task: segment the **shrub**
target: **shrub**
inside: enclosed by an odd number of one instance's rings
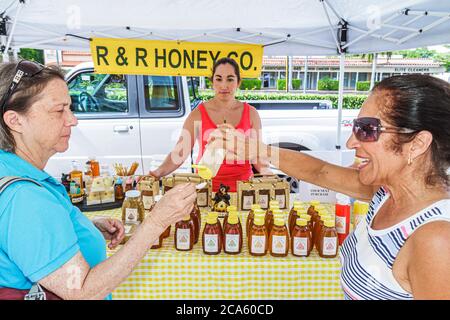
[[[299,90],[301,88],[302,80],[300,79],[293,79],[292,82],[292,86],[294,90]]]
[[[242,79],[240,87],[241,90],[259,90],[261,87],[262,81],[259,79]]]
[[[370,89],[370,81],[358,81],[357,84],[357,91],[369,91]],[[379,83],[379,81],[375,81],[375,84]]]
[[[338,98],[338,94],[322,94],[324,95],[314,94],[288,93],[284,92],[263,92],[241,91],[236,94],[236,99],[241,100],[329,100],[333,103],[333,108],[337,108]],[[343,108],[348,109],[359,109],[362,105],[367,96],[363,94],[355,95],[345,94],[343,98]],[[210,99],[214,96],[214,92],[210,90],[199,90],[199,98],[205,101]]]
[[[286,90],[286,80],[284,79],[278,79],[277,82],[277,89],[280,90]]]
[[[325,78],[319,80],[318,83],[318,90],[329,91],[338,91],[339,87],[339,81],[337,80],[330,79],[329,77],[325,77]]]

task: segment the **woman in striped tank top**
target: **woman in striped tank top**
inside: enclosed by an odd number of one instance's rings
[[[368,216],[347,238],[340,249],[340,255],[342,267],[341,280],[345,298],[350,299],[450,299],[450,195],[449,191],[450,141],[450,84],[432,76],[413,74],[388,78],[376,85],[360,110],[358,118],[354,120],[353,133],[347,143],[347,147],[354,150],[361,163],[357,169],[337,166],[300,153],[261,145],[260,148],[268,148],[269,160],[290,176],[343,193],[362,200],[371,201]],[[248,144],[255,142],[235,132],[235,136]],[[245,149],[229,149],[237,154],[243,153]],[[246,154],[249,159],[257,158],[258,154]]]

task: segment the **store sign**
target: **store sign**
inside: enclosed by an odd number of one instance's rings
[[[297,197],[299,201],[304,201],[319,200],[320,202],[331,203],[336,203],[336,192],[332,190],[325,188],[312,184],[306,182],[300,181],[299,184],[299,193]],[[354,151],[350,150],[344,150],[340,151],[301,151],[307,154],[333,164],[345,166],[349,166],[353,163],[354,157]]]
[[[408,68],[404,67],[394,68],[394,72],[399,72],[416,73],[424,73],[424,72],[428,73],[430,72],[430,68],[422,67],[424,68],[411,68],[413,67]]]
[[[262,65],[263,49],[262,45],[194,42],[164,41],[123,39],[101,38],[93,38],[91,42],[91,52],[93,59],[96,73],[107,74],[133,74],[187,76],[210,76],[214,62],[222,57],[229,57],[235,60],[240,67],[241,77],[246,78],[256,78],[260,76]]]

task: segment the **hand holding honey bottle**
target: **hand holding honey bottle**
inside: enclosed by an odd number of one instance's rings
[[[148,216],[152,218],[153,222],[163,228],[165,228],[181,220],[192,211],[197,194],[196,191],[195,184],[191,183],[181,184],[177,185],[170,190],[166,192],[164,196],[159,200],[151,211],[152,214]]]

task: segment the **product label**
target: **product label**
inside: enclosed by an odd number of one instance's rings
[[[205,234],[204,240],[205,246],[204,251],[205,249],[205,252],[215,253],[218,252],[219,248],[218,247],[218,236],[217,234],[211,235],[207,235]]]
[[[200,207],[204,207],[208,206],[208,201],[207,194],[209,193],[205,192],[198,192],[197,195],[197,205]]]
[[[335,237],[324,237],[323,244],[323,255],[327,255],[332,256],[336,255],[337,251],[337,238]]]
[[[346,217],[336,216],[336,231],[340,234],[346,234]]]
[[[293,242],[294,240],[293,246],[294,254],[298,256],[305,256],[307,255],[308,247],[308,238],[300,237],[294,237]]]
[[[281,208],[285,208],[286,206],[286,198],[284,194],[282,195],[277,195],[275,196],[275,200],[279,201],[279,207]]]
[[[251,236],[251,252],[257,254],[261,254],[265,252],[266,242],[266,237],[264,236]]]
[[[243,196],[243,204],[242,206],[243,210],[250,210],[252,205],[253,205],[253,196]]]
[[[125,223],[134,223],[138,222],[138,209],[134,208],[126,208],[125,215]]]
[[[286,252],[287,241],[285,236],[272,236],[272,249],[271,247],[272,253],[281,254],[285,254]]]
[[[239,235],[231,234],[226,234],[225,237],[225,248],[227,252],[237,253],[239,250],[239,243],[240,237]]]
[[[154,202],[154,200],[153,196],[147,196],[143,195],[142,198],[145,210],[150,210],[150,209]]]
[[[188,250],[190,246],[190,229],[177,229],[176,234],[177,232],[176,245],[177,249],[186,250]]]
[[[269,204],[269,196],[267,195],[260,195],[259,200],[259,204],[262,209],[267,209]]]

